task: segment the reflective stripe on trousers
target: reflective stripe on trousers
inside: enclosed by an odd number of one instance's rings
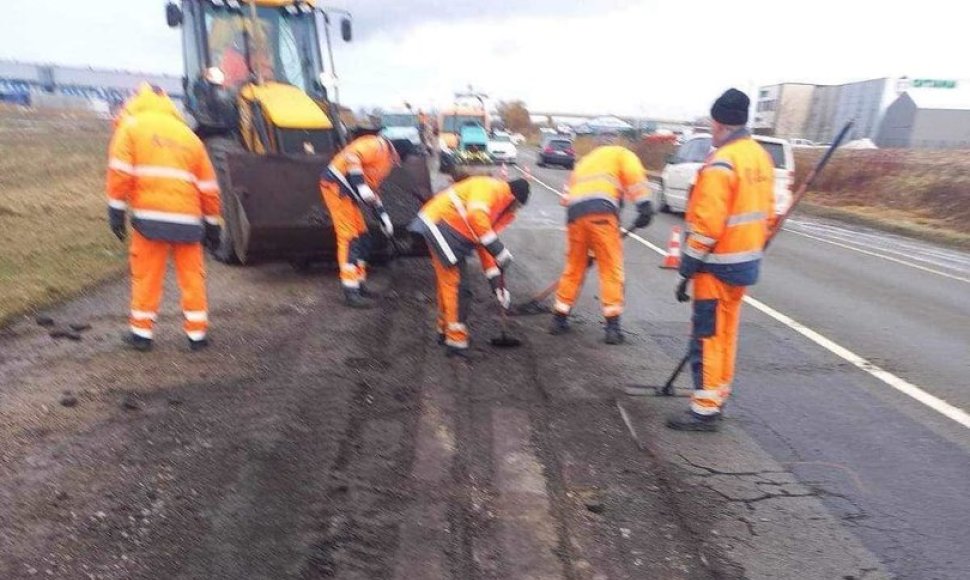
[[[447,345],[457,348],[467,348],[469,335],[465,325],[468,309],[470,305],[471,294],[465,275],[465,260],[460,260],[457,266],[449,266],[442,262],[436,253],[432,250],[431,259],[436,275],[438,314],[438,332],[444,334]]]
[[[339,275],[341,283],[345,289],[359,289],[362,282],[366,281],[367,237],[368,230],[364,217],[359,207],[351,197],[341,195],[337,184],[325,182],[321,186],[323,198],[333,222],[337,245],[337,258],[340,266]]]
[[[129,251],[132,290],[130,313],[130,326],[133,333],[144,338],[153,338],[153,328],[162,298],[166,267],[169,255],[173,256],[184,316],[184,330],[194,341],[205,337],[208,326],[203,250],[201,243],[179,243],[151,240],[134,230]]]
[[[694,296],[690,350],[690,360],[695,389],[691,402],[691,411],[701,415],[719,414],[721,407],[730,394],[735,372],[738,333],[742,303],[746,287],[728,285],[710,273],[698,273],[693,278]]]
[[[624,303],[624,276],[622,242],[620,237],[618,217],[614,214],[591,214],[577,219],[568,225],[568,238],[567,263],[559,283],[556,296],[556,311],[565,314],[569,312],[576,301],[581,290],[588,265],[590,251],[595,258],[599,274],[601,302],[605,318],[622,314]]]

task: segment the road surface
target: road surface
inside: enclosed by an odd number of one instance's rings
[[[688,315],[671,297],[675,274],[657,269],[660,257],[645,246],[628,242],[628,343],[615,348],[604,345],[591,282],[580,304],[573,334],[550,337],[548,315],[512,318],[509,330],[525,342],[519,350],[497,351],[487,341],[500,332],[496,307],[482,275],[473,277],[471,361],[448,359],[434,342],[434,290],[429,263],[411,259],[374,269],[373,282],[384,298],[367,313],[344,308],[334,269],[325,265],[300,274],[279,263],[242,268],[209,264],[213,349],[189,354],[180,334],[174,288],[167,287],[155,351],[147,355],[124,350],[116,337],[125,326],[127,281],[112,281],[46,313],[58,323],[90,323],[80,342],[54,340],[28,317],[0,330],[0,578],[137,579],[253,578],[428,579],[788,579],[965,578],[968,467],[966,429],[925,404],[945,399],[962,409],[961,390],[944,379],[960,366],[920,375],[885,359],[883,346],[932,329],[865,316],[881,303],[857,296],[865,276],[884,276],[905,265],[788,233],[772,251],[772,263],[754,295],[888,372],[933,398],[918,402],[848,361],[751,306],[746,311],[738,394],[721,434],[674,433],[663,427],[664,415],[687,405],[684,398],[628,397],[623,390],[630,383],[661,383],[684,349]],[[518,258],[509,275],[517,301],[559,276],[563,252],[563,213],[553,194],[537,187],[529,207],[503,236]],[[921,265],[951,274],[945,283],[961,284],[960,256],[936,255]],[[962,325],[959,309],[939,319],[937,341],[959,340]],[[820,318],[800,291],[823,292],[841,313]],[[661,244],[675,218],[661,218],[644,241]],[[532,169],[550,187],[560,186],[565,171]],[[915,292],[919,276],[939,275],[913,268],[898,284]],[[892,314],[899,292],[884,291],[881,313]],[[887,332],[864,343],[866,321]],[[830,271],[841,266],[858,281],[850,285]],[[827,240],[835,235],[810,224],[804,231]],[[921,365],[911,348],[906,364]],[[786,255],[799,266],[782,270]],[[950,365],[965,364],[954,349]]]
[[[890,572],[904,579],[958,579],[970,577],[970,539],[966,534],[970,513],[970,358],[970,255],[862,228],[798,216],[771,247],[760,282],[744,310],[738,374],[730,416],[779,462],[790,467],[801,482],[822,492],[826,505],[877,555]],[[659,257],[653,247],[665,248],[672,226],[683,224],[680,216],[662,215],[638,240],[627,240],[627,326],[631,331],[650,335],[675,357],[683,348],[686,331],[689,313],[672,298],[676,274],[658,269]],[[561,216],[556,197],[549,189],[561,190],[568,171],[535,167],[531,153],[524,152],[524,165],[548,188],[538,187],[529,211],[538,215]]]

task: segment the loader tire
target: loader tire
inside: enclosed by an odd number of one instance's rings
[[[234,246],[233,231],[237,226],[238,220],[237,205],[228,175],[228,164],[226,158],[228,154],[246,151],[242,145],[231,136],[221,135],[209,137],[204,142],[215,170],[220,190],[221,210],[223,221],[220,243],[218,247],[211,251],[217,261],[231,265],[237,265],[241,263]]]

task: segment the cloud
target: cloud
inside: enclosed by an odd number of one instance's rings
[[[774,0],[739,0],[726,9],[713,1],[688,3],[663,0],[344,0],[343,5],[354,13],[355,39],[351,44],[336,44],[338,72],[345,83],[340,94],[349,106],[393,106],[406,100],[424,105],[448,105],[454,92],[471,84],[498,99],[523,99],[532,109],[686,117],[704,113],[716,95],[731,85],[751,92],[761,85],[784,81],[839,82],[884,76],[960,78],[965,70],[965,24],[970,16],[970,6],[943,0],[922,0],[918,7],[887,5],[875,11],[870,3],[817,0],[808,9],[788,9]],[[0,18],[0,58],[6,58],[182,74],[180,33],[166,28],[162,0],[87,0],[67,2],[7,2]]]

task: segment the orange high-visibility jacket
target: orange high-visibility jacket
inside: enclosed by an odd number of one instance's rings
[[[745,129],[735,134],[712,154],[700,171],[688,203],[686,217],[688,233],[681,264],[681,274],[688,278],[697,272],[710,272],[725,283],[738,286],[752,285],[757,281],[764,247],[769,232],[774,223],[774,166],[767,152],[754,140]]]
[[[620,146],[601,146],[590,152],[579,161],[571,175],[568,183],[567,196],[564,201],[567,208],[568,221],[573,221],[585,215],[601,213],[619,213],[625,200],[638,205],[650,201],[650,191],[645,170],[639,159],[632,151]]]
[[[128,105],[110,144],[106,187],[109,207],[113,211],[130,211],[134,228],[146,238],[174,242],[199,242],[203,236],[203,220],[215,224],[221,222],[219,189],[213,167],[202,142],[183,121],[173,102],[165,95],[141,91]]]
[[[364,182],[376,194],[379,187],[396,165],[400,165],[400,158],[390,141],[380,136],[372,135],[365,135],[354,140],[339,152],[333,159],[323,176],[323,180],[343,186],[344,192],[358,198],[357,187]]]
[[[437,194],[425,204],[411,225],[410,230],[424,235],[444,263],[454,266],[464,257],[477,249],[484,270],[489,279],[495,279],[500,273],[497,264],[508,251],[497,235],[515,219],[513,208],[515,199],[507,182],[487,176],[477,176],[468,178]]]

